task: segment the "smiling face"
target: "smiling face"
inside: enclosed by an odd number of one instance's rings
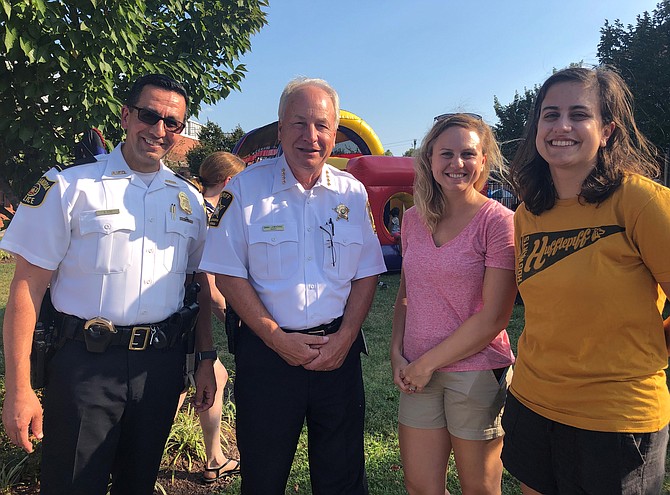
[[[331,99],[324,90],[316,86],[305,86],[291,96],[281,117],[278,126],[279,136],[287,163],[298,180],[303,181],[302,177],[315,177],[320,174],[322,167],[334,148],[337,129],[335,110]]]
[[[480,136],[473,130],[459,126],[452,126],[445,129],[434,142],[430,159],[432,175],[435,180],[441,187],[443,194],[447,195],[456,192],[475,192],[475,184],[480,177],[484,168],[486,158],[483,154]]]
[[[605,146],[615,124],[603,124],[600,109],[600,101],[597,89],[579,82],[561,82],[549,87],[541,106],[536,137],[537,151],[549,165],[552,175],[568,172],[572,176],[583,181],[597,164],[597,156],[599,148]]]
[[[126,130],[126,139],[122,147],[122,154],[131,169],[140,172],[153,172],[159,169],[161,160],[180,138],[179,134],[165,130],[165,123],[160,119],[154,126],[139,121],[136,109],[123,105],[121,119],[122,128]],[[183,121],[186,111],[186,103],[184,97],[178,93],[154,86],[147,85],[143,88],[135,107],[149,109],[162,117],[171,117],[178,121]]]

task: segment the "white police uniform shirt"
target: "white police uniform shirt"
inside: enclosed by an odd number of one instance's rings
[[[23,199],[0,244],[0,248],[18,254],[31,263],[48,270],[56,270],[51,281],[52,300],[56,310],[85,319],[102,316],[119,325],[161,322],[183,305],[185,276],[196,270],[201,258],[207,227],[202,197],[193,186],[177,176],[163,164],[149,187],[130,169],[124,159],[119,145],[108,155],[99,155],[94,163],[79,165],[61,171],[50,169]]]
[[[263,303],[280,327],[299,330],[327,323],[343,314],[353,280],[376,275],[386,271],[380,245],[371,223],[365,187],[351,175],[326,164],[316,184],[306,191],[293,176],[284,156],[257,162],[233,178],[227,186],[212,217],[200,269],[212,273],[218,273],[248,279]]]

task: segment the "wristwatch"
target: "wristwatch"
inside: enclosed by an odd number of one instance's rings
[[[217,351],[215,350],[208,350],[210,351],[205,351],[197,352],[196,355],[196,359],[197,361],[208,360],[215,360],[218,358]]]

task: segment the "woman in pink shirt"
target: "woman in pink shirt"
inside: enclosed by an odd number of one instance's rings
[[[500,456],[503,432],[500,421],[514,358],[505,328],[511,314],[516,294],[514,272],[513,213],[499,203],[480,194],[492,166],[501,168],[502,158],[491,129],[480,117],[472,114],[450,114],[439,117],[424,139],[415,162],[414,207],[405,213],[402,226],[403,269],[395,307],[391,351],[394,382],[401,392],[399,411],[399,437],[406,487],[409,493],[444,495],[447,464],[452,449],[463,493],[500,494],[502,471]]]

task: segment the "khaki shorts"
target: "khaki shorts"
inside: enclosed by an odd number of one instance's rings
[[[466,440],[490,440],[504,435],[501,423],[501,419],[508,388],[513,372],[511,365],[498,381],[492,370],[457,372],[435,372],[423,391],[412,394],[401,393],[398,418],[399,423],[409,427],[423,429],[438,429],[446,427],[450,434]]]

